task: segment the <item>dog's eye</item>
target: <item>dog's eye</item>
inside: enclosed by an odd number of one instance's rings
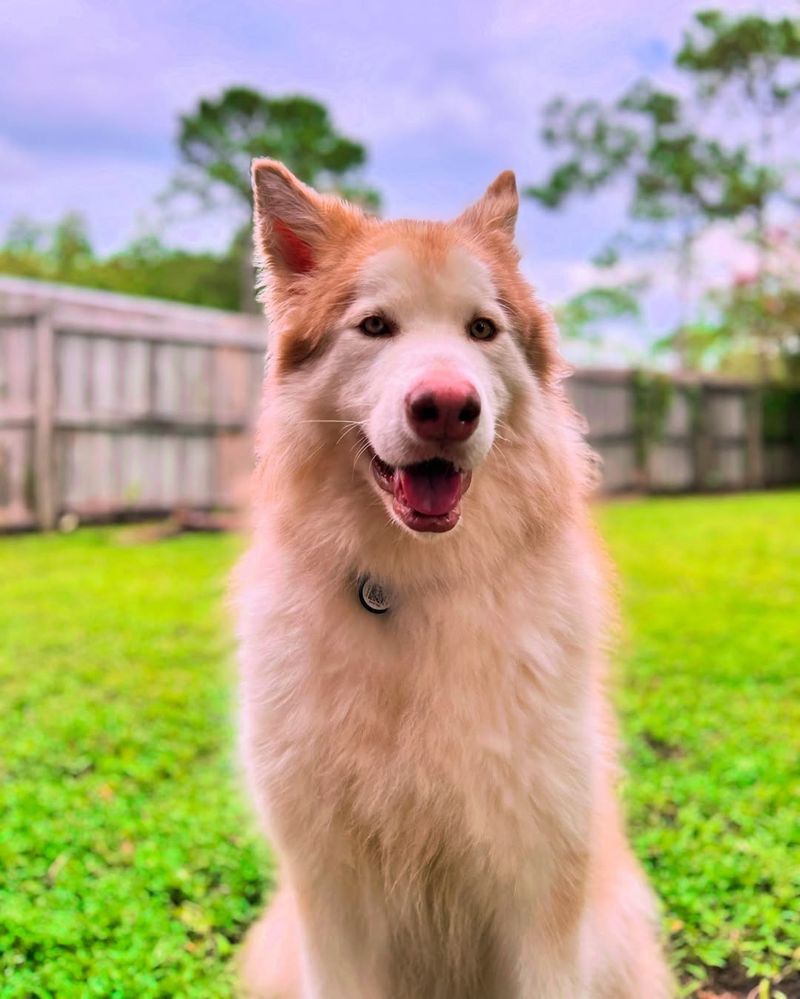
[[[469,324],[468,331],[471,337],[478,340],[491,340],[497,335],[497,329],[495,325],[491,320],[484,318],[476,318]]]
[[[359,329],[368,336],[377,337],[388,335],[391,331],[388,322],[378,315],[372,315],[364,319],[359,325]]]

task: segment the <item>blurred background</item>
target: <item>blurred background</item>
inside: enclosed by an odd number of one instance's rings
[[[265,326],[253,296],[249,164],[252,156],[273,155],[318,189],[339,192],[382,216],[454,217],[504,168],[515,169],[522,196],[518,235],[526,273],[559,319],[563,352],[576,368],[567,385],[603,463],[602,529],[621,568],[623,605],[632,624],[623,649],[618,696],[631,781],[626,791],[636,847],[665,901],[664,923],[684,996],[800,996],[799,656],[800,472],[800,9],[797,2],[733,0],[712,8],[693,2],[408,3],[404,6],[233,1],[227,4],[8,0],[0,9],[0,535],[0,675],[8,690],[0,796],[10,816],[0,834],[0,997],[230,995],[229,957],[269,884],[272,870],[238,795],[231,754],[228,627],[220,610],[225,574],[240,544],[231,529],[251,463],[251,436],[263,366]],[[83,527],[123,519],[149,521],[144,529]]]

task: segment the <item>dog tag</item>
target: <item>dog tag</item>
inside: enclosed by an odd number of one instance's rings
[[[371,613],[382,614],[388,611],[390,606],[388,595],[384,588],[379,583],[368,576],[361,578],[358,591],[360,601],[363,607]]]

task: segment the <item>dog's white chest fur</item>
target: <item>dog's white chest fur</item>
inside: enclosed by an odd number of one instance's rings
[[[242,613],[243,703],[242,732],[250,777],[270,833],[292,869],[292,857],[302,858],[303,876],[318,885],[334,876],[344,899],[365,912],[364,946],[420,954],[440,968],[417,969],[410,990],[439,975],[444,995],[493,994],[487,978],[511,974],[497,942],[515,926],[535,919],[537,906],[547,903],[565,872],[556,867],[581,856],[589,825],[593,708],[582,657],[588,620],[579,581],[554,562],[545,561],[536,574],[527,566],[510,567],[502,580],[454,583],[452,587],[425,593],[394,590],[390,612],[372,616],[360,606],[355,588],[293,578],[285,562],[254,555],[264,582]],[[464,973],[463,983],[446,976]]]
[[[259,798],[280,803],[299,828],[291,832],[318,844],[321,830],[341,826],[337,849],[354,856],[371,844],[378,852],[386,874],[411,880],[433,852],[444,849],[470,852],[498,878],[520,879],[520,851],[530,854],[553,833],[557,823],[561,837],[583,833],[587,807],[586,725],[590,705],[584,683],[581,634],[586,626],[572,579],[553,585],[557,571],[548,566],[546,585],[536,586],[510,569],[504,580],[455,583],[452,588],[427,593],[394,591],[388,614],[373,616],[360,607],[354,587],[343,586],[325,596],[300,580],[283,579],[260,590],[261,601],[248,608],[243,618],[244,733]],[[269,818],[279,840],[285,836],[278,813]]]

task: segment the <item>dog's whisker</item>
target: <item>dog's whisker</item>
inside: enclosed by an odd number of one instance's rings
[[[355,455],[353,461],[352,472],[351,479],[355,474],[356,466],[358,462],[361,457],[370,447],[369,441],[365,441],[361,446]]]
[[[510,461],[505,453],[496,443],[493,447],[493,449],[504,461],[508,471],[511,472],[513,471]]]
[[[495,435],[506,443],[513,444],[518,442],[518,438],[514,430],[510,427],[508,423],[502,420],[497,420],[495,426],[496,426]],[[507,431],[509,437],[499,432],[501,430]]]
[[[355,454],[357,458],[359,454],[369,446],[369,442],[364,440],[360,441],[357,440],[351,444],[350,448],[351,454]]]
[[[347,428],[340,434],[335,443],[335,446],[339,446],[346,436],[354,430],[359,428],[353,427]]]

